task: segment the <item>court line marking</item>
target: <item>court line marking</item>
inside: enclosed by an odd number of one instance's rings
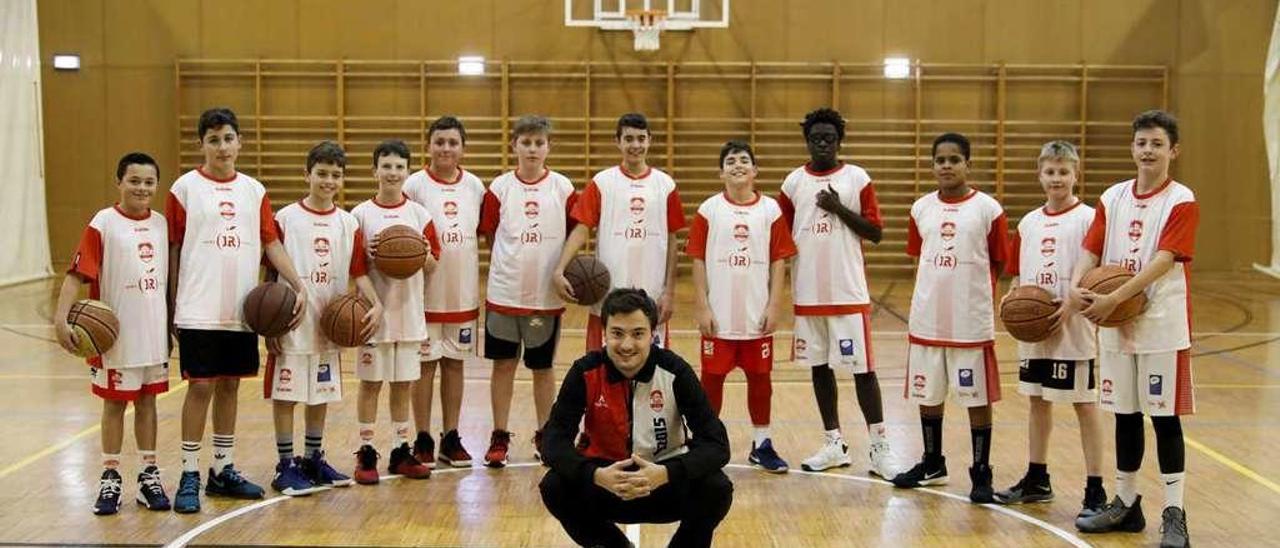
[[[1183,438],[1186,444],[1239,474],[1275,492],[1280,494],[1280,485],[1259,473],[1211,448],[1207,445],[1192,438],[1184,433]]]

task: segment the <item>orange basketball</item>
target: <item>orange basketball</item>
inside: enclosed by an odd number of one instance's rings
[[[1132,273],[1117,265],[1104,265],[1095,268],[1086,273],[1079,283],[1079,287],[1101,294],[1109,294],[1133,277]],[[1129,323],[1143,313],[1147,300],[1145,292],[1140,292],[1118,305],[1110,315],[1097,325],[1108,327],[1117,327]]]
[[[117,339],[119,332],[119,322],[117,317],[109,306],[98,300],[84,299],[73,304],[68,312],[67,321],[76,337],[77,341],[77,355],[87,358],[104,354],[113,346]]]
[[[564,275],[570,285],[577,300],[578,304],[586,306],[593,305],[603,299],[609,289],[611,281],[610,273],[604,265],[592,255],[577,255],[569,262],[564,271]]]
[[[407,225],[392,225],[378,233],[376,247],[373,251],[373,257],[376,269],[393,278],[402,279],[411,277],[423,268],[429,251],[427,243],[421,234]]]
[[[277,337],[289,332],[297,295],[286,283],[266,282],[253,289],[246,297],[243,307],[244,319],[252,331],[264,337]]]
[[[1045,340],[1054,333],[1052,314],[1057,311],[1058,305],[1054,303],[1054,296],[1048,291],[1038,286],[1030,285],[1017,286],[1003,301],[1000,310],[1000,317],[1006,329],[1013,338],[1025,342],[1037,342]]]
[[[347,347],[356,347],[365,343],[368,339],[360,337],[365,325],[363,319],[371,307],[360,295],[350,293],[341,295],[335,298],[325,307],[320,320],[321,329],[329,339],[340,346]]]

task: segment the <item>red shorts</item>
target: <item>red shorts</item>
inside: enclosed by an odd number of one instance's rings
[[[773,363],[773,336],[769,336],[758,339],[744,340],[731,340],[702,337],[701,365],[704,372],[719,375],[727,375],[736,367],[741,367],[746,374],[770,373]]]

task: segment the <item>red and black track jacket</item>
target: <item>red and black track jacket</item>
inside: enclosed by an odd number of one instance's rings
[[[548,423],[544,428],[542,454],[552,469],[570,481],[591,485],[595,469],[630,457],[633,453],[647,460],[667,466],[670,483],[699,478],[728,464],[730,452],[726,429],[710,406],[697,377],[687,362],[669,350],[652,347],[647,362],[634,378],[627,379],[614,366],[603,350],[591,352],[575,362],[563,381]],[[575,449],[574,440],[581,422],[589,443],[584,447]]]

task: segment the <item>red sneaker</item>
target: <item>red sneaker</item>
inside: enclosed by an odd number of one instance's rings
[[[371,485],[379,483],[380,476],[377,470],[377,464],[380,457],[379,453],[371,446],[367,444],[361,446],[356,453],[356,467],[352,477],[358,484]]]
[[[490,445],[484,457],[485,465],[492,468],[502,468],[507,464],[510,441],[512,436],[510,432],[503,430],[494,430],[491,435],[491,440]]]
[[[431,473],[431,469],[413,456],[412,452],[408,443],[404,443],[399,447],[393,449],[390,456],[388,469],[391,474],[397,474],[412,479],[425,479],[430,477]]]
[[[413,457],[430,468],[435,468],[435,442],[428,432],[418,432],[417,437],[414,442],[413,447]]]

